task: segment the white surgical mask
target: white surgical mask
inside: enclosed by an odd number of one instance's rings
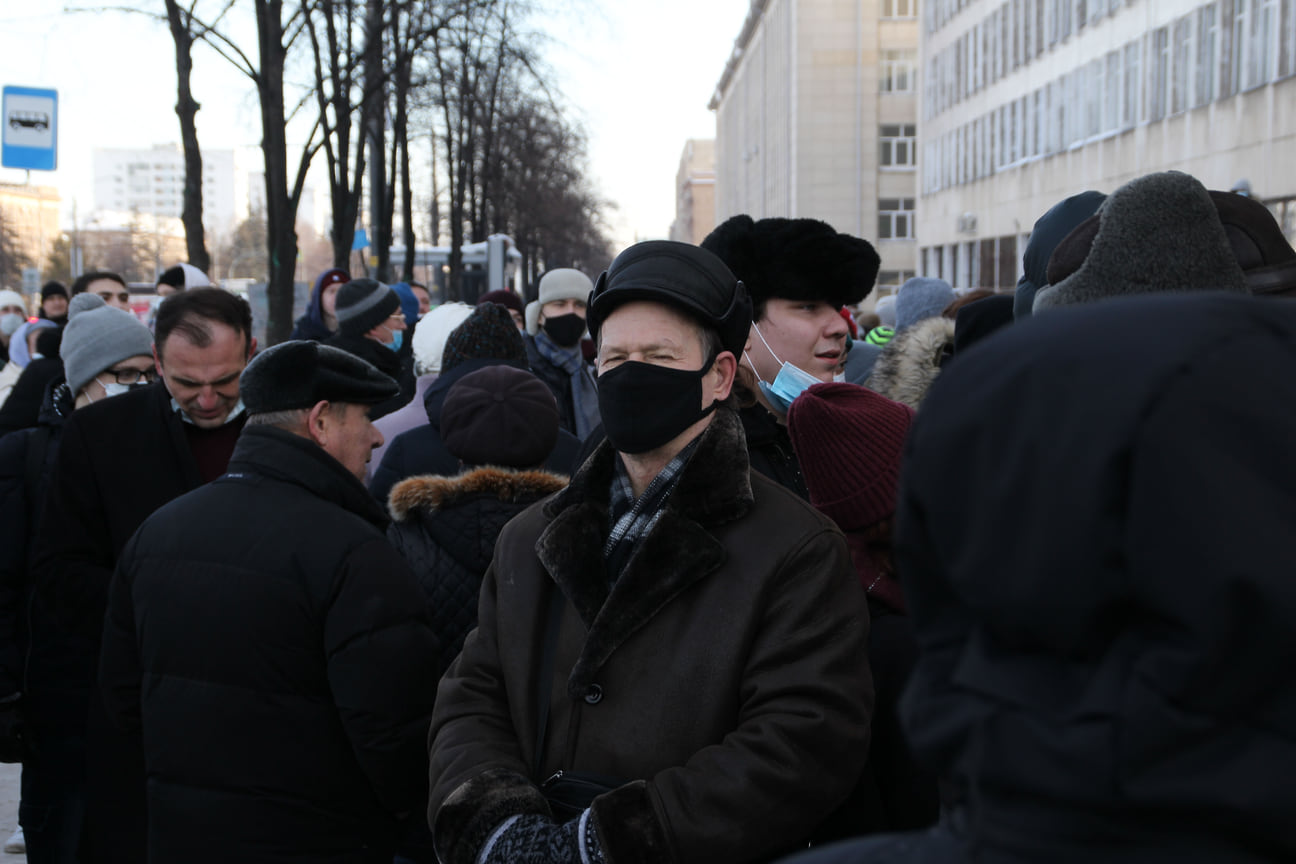
[[[94,378],[100,384],[103,389],[105,394],[105,398],[109,398],[121,395],[140,385],[132,385],[122,384],[114,380],[110,380],[106,382],[99,377]],[[93,397],[88,397],[93,401]]]
[[[15,313],[6,313],[0,317],[0,331],[11,337],[24,322],[25,318],[21,314]]]

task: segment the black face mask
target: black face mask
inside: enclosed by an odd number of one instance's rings
[[[681,370],[642,362],[628,361],[599,376],[597,381],[600,412],[607,437],[617,451],[632,454],[648,452],[668,443],[694,423],[716,410],[716,401],[701,409],[702,380],[714,363],[713,357],[699,371]]]
[[[556,345],[566,348],[571,348],[578,344],[586,328],[586,320],[575,313],[570,313],[550,318],[546,318],[542,325],[545,332]]]

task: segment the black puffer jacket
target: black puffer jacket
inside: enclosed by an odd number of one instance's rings
[[[100,683],[111,715],[125,726],[142,725],[148,779],[149,859],[156,864],[218,862],[390,863],[398,813],[419,812],[426,797],[425,737],[435,692],[437,651],[416,581],[383,534],[386,518],[362,485],[334,459],[305,438],[269,427],[248,427],[240,438],[226,475],[158,510],[126,546],[113,581],[102,653]]]
[[[495,543],[506,522],[531,505],[566,486],[567,478],[541,471],[515,471],[487,466],[454,478],[430,476],[413,477],[401,482],[392,490],[389,507],[394,521],[388,530],[389,538],[417,575],[427,600],[429,613],[442,650],[437,672],[440,676],[459,653],[468,632],[476,626],[479,588],[494,553]]]

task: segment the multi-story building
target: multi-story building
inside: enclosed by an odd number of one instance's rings
[[[43,267],[55,240],[60,236],[59,222],[60,198],[58,191],[54,187],[8,184],[0,184],[0,220],[17,241],[17,248],[32,266]],[[19,286],[4,286],[14,288]]]
[[[715,189],[715,143],[713,139],[691,139],[686,142],[681,158],[676,181],[676,217],[671,226],[670,239],[699,245],[716,225]]]
[[[1010,288],[1019,276],[1023,246],[1036,219],[1059,200],[1089,188],[1108,192],[1134,177],[1171,168],[1191,173],[1213,190],[1245,186],[1274,211],[1290,237],[1296,236],[1296,44],[1296,0],[933,0],[924,8],[921,190],[917,229],[922,245],[921,270],[962,287]]]
[[[183,207],[185,168],[183,151],[176,145],[159,145],[149,149],[94,149],[95,209],[100,211],[135,214],[163,219],[180,217]],[[227,234],[247,215],[246,176],[240,181],[236,176],[235,150],[203,150],[203,221],[205,230],[217,234]]]
[[[762,217],[814,217],[874,243],[882,259],[879,286],[894,288],[916,271],[915,221],[918,60],[917,0],[754,0],[709,106],[717,113],[716,166],[716,221],[741,213]]]

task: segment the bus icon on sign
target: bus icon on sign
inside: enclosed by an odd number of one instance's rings
[[[50,124],[49,114],[43,112],[21,111],[14,111],[8,118],[10,127],[16,129],[24,128],[39,131],[44,131],[48,129]]]

